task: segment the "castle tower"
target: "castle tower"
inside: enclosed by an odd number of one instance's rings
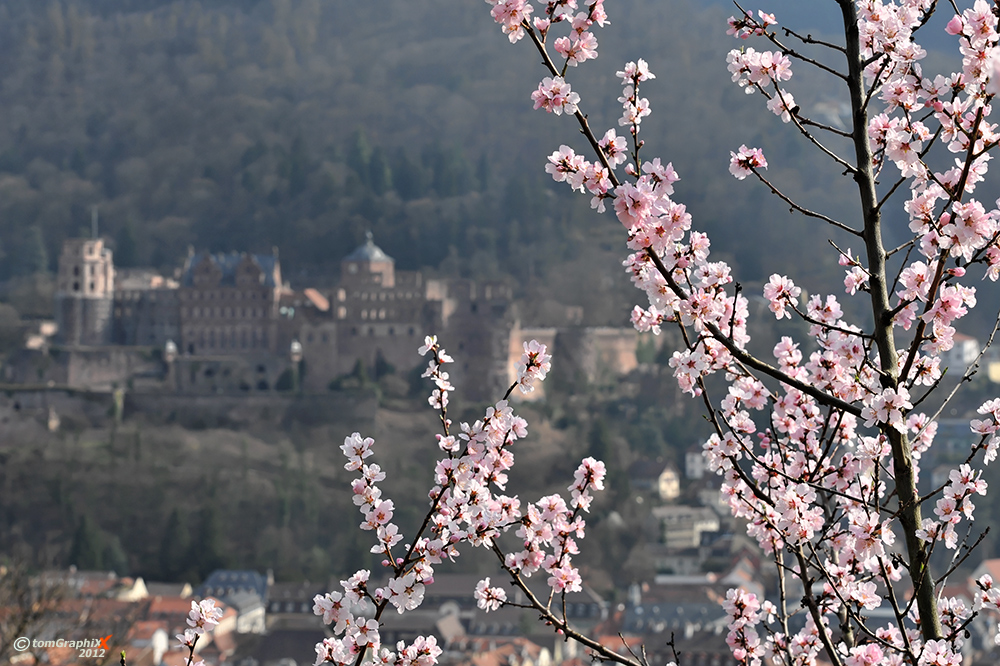
[[[390,257],[380,248],[374,244],[372,234],[369,230],[366,234],[366,242],[342,260],[341,269],[341,282],[346,285],[373,284],[386,288],[393,288],[395,283],[394,260]]]
[[[63,344],[77,346],[97,346],[111,343],[114,287],[114,269],[111,249],[104,246],[104,240],[98,239],[72,239],[65,242],[60,256],[55,301],[58,338]]]

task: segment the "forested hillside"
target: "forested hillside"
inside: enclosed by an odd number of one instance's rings
[[[561,143],[581,143],[571,126],[529,108],[534,55],[527,49],[509,47],[480,4],[444,0],[363,2],[307,0],[130,0],[4,0],[0,10],[0,279],[53,268],[63,239],[88,231],[92,206],[99,207],[102,233],[115,240],[117,263],[173,268],[189,248],[267,250],[276,245],[293,280],[321,280],[370,227],[401,268],[435,267],[447,273],[516,277],[522,297],[540,290],[553,297],[572,284],[593,284],[589,298],[631,300],[617,265],[622,231],[550,182],[543,171],[545,156]],[[659,78],[645,88],[655,113],[643,127],[650,149],[673,161],[681,174],[680,197],[748,280],[792,268],[798,245],[823,239],[827,230],[788,216],[779,201],[749,183],[736,183],[726,173],[729,151],[748,141],[765,148],[774,180],[804,203],[838,213],[847,182],[728,80],[723,54],[731,47],[722,10],[693,8],[684,1],[637,0],[622,8],[631,30],[602,35],[601,56],[578,86],[595,128],[616,126],[617,111],[586,103],[618,85],[613,73],[626,58],[646,57]],[[805,109],[832,101],[831,82],[802,82],[793,90]],[[587,303],[597,320],[618,320],[627,308]],[[837,277],[833,265],[798,268],[803,280]],[[723,109],[747,107],[742,123],[727,122]]]

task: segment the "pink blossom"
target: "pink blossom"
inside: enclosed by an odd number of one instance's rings
[[[576,113],[580,99],[579,95],[571,90],[571,86],[561,77],[545,77],[531,96],[534,103],[534,109],[542,108],[551,113],[558,115],[563,113],[572,114]]]
[[[506,593],[503,588],[491,586],[489,576],[478,583],[475,590],[475,597],[480,608],[488,612],[498,610],[506,600]]]
[[[743,180],[751,173],[753,169],[762,168],[767,168],[767,163],[761,150],[757,148],[748,148],[743,144],[737,153],[731,153],[730,172],[739,180]]]
[[[769,283],[764,286],[764,296],[769,302],[769,307],[777,319],[790,316],[786,309],[786,305],[796,305],[796,300],[802,291],[788,278],[774,273],[769,279]]]
[[[191,609],[187,618],[187,623],[193,630],[196,634],[203,634],[207,630],[211,629],[217,625],[222,617],[223,613],[222,609],[215,606],[216,599],[208,598],[199,602],[191,601]]]

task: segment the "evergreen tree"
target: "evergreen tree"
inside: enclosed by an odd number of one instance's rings
[[[219,516],[214,505],[210,501],[201,513],[201,522],[198,539],[191,544],[192,561],[197,570],[199,577],[204,579],[214,570],[225,567],[224,548]]]
[[[22,273],[28,275],[47,272],[49,265],[49,258],[44,236],[42,229],[37,225],[30,226],[30,228],[23,247],[23,251],[21,257]]]
[[[305,144],[301,137],[296,137],[292,144],[291,151],[289,157],[288,173],[289,189],[289,194],[292,198],[305,191],[308,185],[307,180],[309,169],[309,162],[305,148]]]
[[[134,227],[131,221],[128,221],[120,228],[115,237],[114,264],[118,266],[127,268],[139,265],[137,246]]]
[[[392,173],[393,183],[397,192],[402,199],[407,200],[419,199],[428,195],[429,184],[426,170],[421,165],[413,161],[404,151],[399,150],[393,161]]]
[[[80,570],[99,570],[103,568],[103,541],[99,530],[88,515],[83,515],[78,524],[70,550],[69,564],[76,566]]]
[[[117,535],[110,535],[103,550],[102,559],[103,567],[114,572],[120,576],[128,575],[129,571],[128,558]]]
[[[190,556],[191,552],[190,533],[183,516],[176,507],[169,516],[161,543],[159,555],[160,574],[166,581],[176,581],[178,576],[190,568]]]
[[[362,388],[366,387],[370,384],[370,380],[366,366],[362,358],[357,358],[352,374],[358,381]]]
[[[377,147],[373,152],[369,164],[369,183],[374,193],[381,195],[393,189],[393,175],[387,159],[381,148]]]
[[[611,433],[606,421],[602,418],[598,418],[593,422],[588,439],[588,456],[590,456],[607,463],[615,457],[612,455],[613,445]]]
[[[372,150],[364,130],[359,129],[353,135],[351,144],[348,151],[347,162],[348,165],[355,173],[363,185],[370,186],[370,166],[372,155]]]
[[[383,354],[380,348],[376,353],[374,372],[376,380],[388,375],[394,374],[396,370],[395,366],[388,361]]]

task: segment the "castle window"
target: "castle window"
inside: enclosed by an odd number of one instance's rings
[[[478,304],[474,302],[471,305],[471,312],[476,313],[478,309]]]
[[[361,295],[361,300],[365,301],[368,300],[368,293],[366,292],[362,292]]]
[[[415,330],[412,326],[408,329],[408,333],[411,337],[415,335]]]
[[[368,331],[368,335],[372,338],[375,334],[375,330],[373,327],[369,327]]]
[[[342,302],[346,300],[346,292],[345,290],[341,288],[342,289],[338,289],[338,300]]]
[[[384,320],[386,316],[386,311],[384,308],[379,310],[378,314],[378,318]]]
[[[346,318],[346,308],[343,306],[339,306],[337,311],[339,320],[340,319],[342,319]]]
[[[390,336],[394,336],[395,334],[393,326],[392,328],[391,326],[388,330],[388,335]]]
[[[358,335],[358,331],[357,327],[352,327],[351,332],[352,336],[356,336]]]
[[[95,291],[95,284],[94,282],[90,282],[89,286],[89,290],[92,292]]]
[[[362,310],[361,313],[361,318],[365,320],[367,319],[368,315],[368,311],[366,310]]]
[[[73,285],[73,291],[76,292],[80,290],[79,282],[74,282]]]
[[[73,271],[73,275],[75,276],[79,276],[80,274],[80,270],[79,266],[74,266]]]

